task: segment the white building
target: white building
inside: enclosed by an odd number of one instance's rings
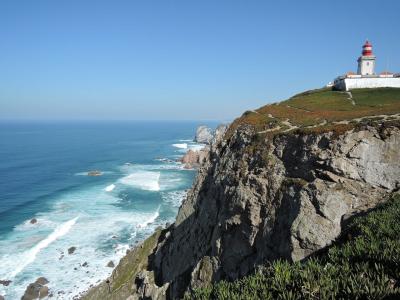
[[[386,71],[381,73],[380,75],[375,74],[375,64],[376,58],[373,54],[372,48],[372,44],[367,40],[363,46],[362,55],[358,59],[358,69],[357,74],[350,72],[345,75],[337,77],[334,81],[333,85],[335,89],[347,91],[351,89],[362,88],[395,87],[400,89],[400,74],[394,74]]]

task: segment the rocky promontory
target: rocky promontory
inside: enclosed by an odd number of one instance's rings
[[[363,98],[362,93],[353,92],[354,106],[339,93],[324,90],[302,94],[280,104],[266,106],[256,111],[247,112],[233,123],[223,135],[212,143],[192,187],[179,210],[175,223],[166,228],[161,228],[120,262],[109,279],[87,293],[83,299],[177,299],[194,289],[222,280],[234,280],[254,272],[256,267],[278,259],[290,261],[301,261],[335,242],[352,218],[370,210],[400,188],[400,107],[380,100],[374,108],[370,95]],[[389,91],[400,99],[400,91]]]

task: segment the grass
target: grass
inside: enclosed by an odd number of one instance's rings
[[[276,133],[281,132],[286,128],[281,124],[288,119],[291,124],[301,128],[321,124],[325,119],[328,125],[337,125],[332,122],[349,121],[358,118],[375,116],[384,114],[389,115],[400,113],[400,88],[377,88],[375,89],[356,89],[351,91],[352,95],[352,100],[347,93],[339,91],[334,91],[330,89],[322,89],[310,91],[296,95],[289,99],[279,103],[267,105],[260,108],[255,111],[249,111],[244,114],[233,122],[228,132],[228,137],[233,133],[235,129],[241,125],[246,124],[254,127],[255,131],[264,131],[278,126],[282,129],[276,131]]]
[[[400,197],[397,193],[386,203],[364,216],[359,216],[353,220],[339,242],[324,253],[314,257],[304,262],[291,263],[283,260],[278,260],[264,267],[254,274],[233,282],[222,281],[206,288],[197,289],[186,295],[185,299],[318,299],[399,299],[400,295]]]
[[[118,298],[117,295],[120,289],[126,289],[130,290],[137,274],[142,270],[146,270],[148,266],[148,260],[150,255],[157,244],[158,241],[162,232],[161,228],[157,228],[155,232],[140,245],[133,249],[123,257],[114,270],[110,282],[110,288],[108,288],[107,284],[104,282],[87,292],[81,299],[111,299]]]

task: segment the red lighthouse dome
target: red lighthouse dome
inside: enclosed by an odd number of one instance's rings
[[[363,46],[362,56],[371,56],[373,55],[372,50],[372,44],[367,40]]]

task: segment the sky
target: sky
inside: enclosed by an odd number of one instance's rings
[[[356,61],[366,38],[372,42],[377,59],[377,72],[387,69],[400,73],[400,1],[357,1],[306,1],[199,0],[171,1],[70,0],[66,1],[0,0],[0,119],[89,120],[231,120],[247,110],[285,99],[298,92],[323,86],[337,76],[357,68]]]

